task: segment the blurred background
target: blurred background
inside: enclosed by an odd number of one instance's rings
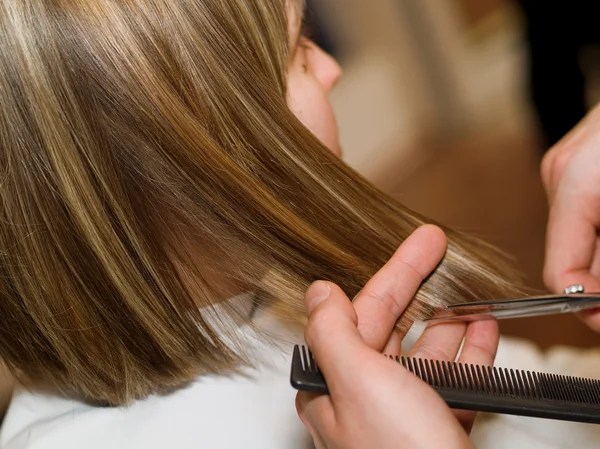
[[[547,207],[538,167],[545,151],[572,127],[598,99],[600,91],[600,46],[600,29],[590,21],[600,12],[600,6],[581,0],[552,3],[527,0],[308,0],[308,18],[313,38],[338,59],[345,74],[331,96],[339,118],[345,160],[373,182],[411,208],[442,223],[480,236],[512,255],[528,286],[543,291],[542,272]],[[543,347],[558,344],[592,346],[600,344],[600,338],[571,315],[501,322],[502,332],[532,339]]]

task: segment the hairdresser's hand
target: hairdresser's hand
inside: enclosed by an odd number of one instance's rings
[[[400,350],[401,336],[395,333],[390,334],[398,318],[411,300],[421,283],[436,267],[444,255],[446,248],[446,237],[439,228],[432,226],[423,226],[413,233],[402,245],[390,260],[367,284],[359,294],[353,303],[358,322],[358,331],[367,345],[376,350],[391,354],[399,354]],[[464,344],[459,361],[484,365],[492,365],[498,342],[498,330],[496,321],[490,320],[471,323],[468,327],[463,323],[446,323],[428,327],[411,351],[410,356],[443,360],[454,360],[464,337]],[[465,429],[469,432],[475,417],[474,412],[456,411],[454,412]],[[298,397],[298,404],[307,404],[312,397],[302,393]],[[319,397],[312,401],[326,401],[328,397]],[[332,289],[339,292],[336,286],[329,284]],[[310,335],[307,335],[308,340],[310,345]]]
[[[447,245],[445,234],[436,226],[426,225],[417,229],[400,247],[384,267],[379,270],[356,297],[353,303],[358,317],[358,330],[364,341],[372,348],[393,355],[400,354],[402,335],[392,331],[401,314],[413,298],[420,285],[441,261],[445,253]],[[464,341],[458,362],[480,365],[493,365],[499,339],[498,326],[496,320],[483,320],[467,324],[459,322],[434,324],[427,327],[408,355],[412,357],[449,361],[454,361]],[[476,417],[476,412],[457,410],[453,412],[469,434]]]
[[[336,285],[322,282],[313,285],[307,293],[309,319],[306,331],[306,338],[328,382],[330,395],[317,397],[303,393],[298,396],[297,405],[300,417],[312,435],[317,449],[412,448],[464,448],[473,447],[464,429],[444,402],[430,387],[397,363],[390,360],[364,342],[357,328],[359,319],[351,302]]]
[[[550,208],[546,244],[546,258],[544,268],[544,279],[547,287],[558,293],[573,284],[582,284],[588,292],[600,292],[600,242],[598,235],[600,228],[600,107],[596,107],[577,126],[549,151],[542,162],[541,173]],[[600,311],[596,310],[583,314],[584,321],[596,331],[600,331]]]

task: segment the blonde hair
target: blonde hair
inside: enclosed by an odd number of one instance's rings
[[[201,313],[240,290],[252,291],[285,318],[303,322],[303,293],[311,281],[324,278],[341,285],[352,298],[415,228],[426,221],[383,194],[331,154],[293,115],[286,104],[286,75],[289,48],[286,0],[63,0],[0,0],[0,357],[23,382],[49,384],[64,393],[115,405],[177,386],[204,373],[224,373],[251,361],[245,351],[224,341],[223,332]],[[513,289],[496,253],[481,242],[448,230],[449,248],[443,262],[423,285],[399,324],[403,326],[429,313],[436,304],[500,297]],[[234,324],[236,311],[229,310],[220,320]]]

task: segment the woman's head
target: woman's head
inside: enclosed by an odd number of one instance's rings
[[[324,278],[338,283],[352,296],[382,264],[398,245],[422,220],[392,201],[341,163],[325,146],[339,152],[335,121],[325,97],[340,70],[316,48],[291,51],[298,9],[283,0],[25,0],[0,0],[0,290],[0,356],[24,380],[48,383],[68,393],[116,404],[181,384],[199,374],[225,372],[248,361],[242,345],[233,344],[226,325],[217,327],[202,313],[240,291],[252,291],[283,316],[301,321],[303,314],[302,292],[311,281]],[[494,253],[477,243],[451,233],[447,259],[427,281],[403,319],[404,327],[435,303],[498,296],[511,287],[493,269]],[[234,323],[237,310],[222,308],[220,321]]]

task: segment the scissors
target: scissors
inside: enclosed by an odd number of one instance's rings
[[[531,296],[526,298],[496,300],[455,304],[442,307],[431,318],[424,320],[429,323],[452,321],[476,321],[484,319],[501,319],[518,318],[577,312],[591,308],[600,307],[600,293],[585,293],[582,285],[577,284],[566,287],[564,294],[554,295]]]

